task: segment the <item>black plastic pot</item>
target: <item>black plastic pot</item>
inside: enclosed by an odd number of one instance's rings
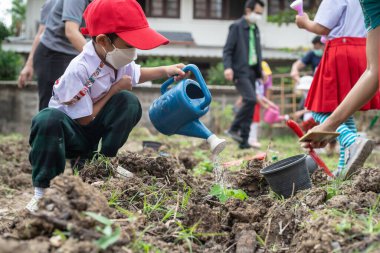
[[[307,189],[312,187],[309,172],[306,166],[306,155],[297,155],[280,161],[270,165],[261,170],[260,172],[265,178],[271,188],[274,192],[287,198],[291,196],[297,192],[297,191]]]
[[[143,141],[143,146],[144,150],[146,148],[150,148],[156,151],[160,150],[159,149],[162,145],[162,143],[153,141]]]
[[[317,164],[311,156],[307,155],[305,160],[307,169],[308,169],[310,177],[318,168],[318,165]]]

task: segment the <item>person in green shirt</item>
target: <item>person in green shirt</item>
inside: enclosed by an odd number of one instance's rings
[[[256,101],[256,96],[255,85],[256,79],[262,78],[262,70],[261,66],[262,56],[260,38],[260,32],[257,23],[262,17],[265,5],[261,0],[248,0],[245,5],[245,15],[230,26],[227,40],[223,52],[224,74],[226,79],[233,82],[243,99],[243,103],[229,129],[226,133],[232,138],[239,143],[239,147],[242,149],[250,148],[248,140],[252,118]]]

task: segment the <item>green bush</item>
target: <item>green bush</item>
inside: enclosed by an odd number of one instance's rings
[[[21,69],[23,62],[22,57],[18,54],[14,52],[3,51],[0,47],[0,80],[16,80],[18,74]]]
[[[4,39],[10,35],[10,31],[9,30],[5,25],[4,23],[0,21],[0,45],[1,43]]]
[[[159,57],[149,57],[149,58],[142,62],[140,62],[138,63],[142,66],[140,67],[152,67],[165,66],[172,65],[180,63],[188,64],[185,62],[181,61],[179,57],[163,57],[165,58]],[[164,79],[155,80],[152,82],[159,84],[161,84],[167,80],[169,78],[162,78]]]
[[[225,80],[224,75],[224,68],[223,63],[219,63],[211,67],[207,72],[207,84],[210,85],[232,85],[234,84],[230,81]]]
[[[212,130],[215,134],[219,134],[223,132],[226,128],[227,129],[233,120],[234,116],[233,107],[233,105],[226,105],[224,108],[221,103],[214,101],[211,104],[211,108],[212,126]]]

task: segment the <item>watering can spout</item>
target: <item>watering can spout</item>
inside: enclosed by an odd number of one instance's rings
[[[181,127],[176,133],[177,134],[206,139],[210,146],[211,150],[214,154],[218,154],[223,151],[226,145],[226,141],[223,139],[218,138],[218,137],[209,130],[203,123],[198,120],[195,120]]]
[[[298,15],[302,16],[303,14],[303,0],[295,0],[290,6],[290,7],[298,12]]]

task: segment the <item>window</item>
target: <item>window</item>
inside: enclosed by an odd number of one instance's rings
[[[143,9],[147,17],[153,17],[172,18],[179,18],[180,16],[180,0],[137,0]]]
[[[279,14],[279,12],[283,11],[291,9],[290,8],[290,3],[293,1],[283,0],[268,0],[268,15],[272,15]],[[322,0],[304,0],[304,4],[303,2],[304,8],[306,10],[316,10],[317,7],[321,1]]]
[[[240,18],[244,12],[244,8],[245,0],[194,0],[194,19],[225,19],[227,20]]]

